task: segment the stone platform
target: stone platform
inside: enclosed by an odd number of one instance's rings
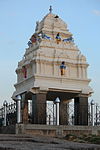
[[[56,138],[44,136],[35,136],[27,135],[23,135],[19,134],[21,135],[4,134],[0,134],[0,150],[41,150],[39,149],[44,150],[66,150],[64,149],[69,150],[100,150],[100,145],[88,144],[85,143],[85,144],[82,143],[70,142],[61,138]]]
[[[95,127],[91,126],[67,126],[59,125],[61,126],[51,125],[44,125],[28,124],[18,124],[14,125],[5,127],[1,127],[0,129],[0,133],[3,134],[19,134],[34,135],[50,136],[53,137],[64,137],[68,134],[81,135],[100,135],[100,126],[93,126]]]

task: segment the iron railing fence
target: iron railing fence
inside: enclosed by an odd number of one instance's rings
[[[15,124],[16,122],[16,103],[9,103],[8,105],[7,103],[6,109],[6,113],[7,125],[11,124]],[[4,107],[3,105],[0,109],[0,125],[3,125],[4,121],[4,117],[5,116],[4,112],[5,114]]]
[[[89,103],[88,106],[88,125],[92,125],[99,126],[100,124],[100,106],[96,103],[93,104]],[[56,125],[56,104],[52,101],[47,101],[46,105],[42,104],[45,105],[41,108],[46,109],[46,115],[45,113],[46,120],[46,124],[49,125]],[[69,102],[69,103],[66,104],[66,103],[62,105],[62,110],[59,110],[62,111],[65,109],[66,109],[66,112],[65,112],[63,117],[67,118],[66,123],[66,125],[74,125],[75,118],[74,113],[74,104],[73,102]],[[16,104],[17,103],[11,103],[6,106],[7,113],[6,111],[7,115],[7,125],[14,124],[17,122]],[[3,125],[4,117],[4,107],[3,105],[0,109],[0,123],[1,127]],[[29,123],[32,123],[32,101],[30,101],[30,103],[28,107],[29,119]],[[84,105],[83,107],[85,107]]]

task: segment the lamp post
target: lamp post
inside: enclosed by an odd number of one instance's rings
[[[7,124],[7,106],[8,104],[6,100],[5,100],[3,104],[4,108],[4,126],[8,125]]]
[[[59,107],[60,99],[58,97],[55,99],[56,107],[56,125],[59,125]]]
[[[21,96],[19,94],[17,97],[16,95],[17,108],[17,123],[20,123],[21,121]]]

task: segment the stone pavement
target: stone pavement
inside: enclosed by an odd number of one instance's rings
[[[49,137],[45,136],[38,136],[22,135],[18,135],[8,134],[10,135],[4,134],[0,134],[0,150],[100,150],[100,145],[88,144],[79,143],[71,142],[58,138]]]

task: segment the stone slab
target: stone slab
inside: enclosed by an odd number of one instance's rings
[[[87,144],[85,143],[86,144],[81,143],[73,142],[62,139],[50,137],[44,136],[38,136],[22,135],[23,134],[19,135],[13,135],[9,134],[5,135],[4,134],[0,134],[0,150],[40,150],[38,149],[45,150],[66,150],[64,149],[69,150],[100,150],[100,145],[92,144]]]

